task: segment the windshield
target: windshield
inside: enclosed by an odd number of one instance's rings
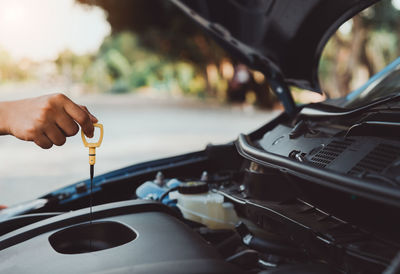
[[[400,1],[388,0],[382,0],[345,22],[330,39],[323,52],[319,68],[319,78],[323,92],[330,99],[340,99],[340,107],[352,108],[364,105],[379,98],[395,93],[399,83],[399,76],[398,67],[400,63],[396,58],[400,56],[400,34]]]
[[[344,106],[349,109],[353,108],[357,108],[367,104],[378,99],[386,97],[391,95],[398,94],[400,90],[400,57],[398,59],[381,72],[376,75],[369,80],[365,85],[351,93],[346,97],[347,101]]]

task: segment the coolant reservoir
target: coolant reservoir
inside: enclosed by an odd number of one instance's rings
[[[220,194],[209,192],[207,183],[201,182],[188,182],[180,184],[177,191],[170,193],[170,199],[176,199],[178,208],[180,209],[184,217],[184,218],[201,223],[212,229],[232,229],[238,221],[238,218],[232,203],[224,202],[224,197]]]

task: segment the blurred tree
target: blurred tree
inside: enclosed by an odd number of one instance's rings
[[[139,45],[155,53],[166,56],[171,59],[192,62],[203,68],[208,64],[213,63],[218,65],[223,58],[226,58],[226,53],[215,44],[212,39],[205,35],[194,22],[190,20],[179,10],[168,1],[156,0],[149,1],[137,0],[122,0],[118,1],[110,0],[76,0],[81,3],[91,5],[96,5],[104,9],[107,13],[107,19],[111,25],[113,34],[117,34],[126,31],[132,31],[141,39],[133,44],[126,44],[124,49],[129,51],[128,46],[132,49]]]
[[[149,1],[139,0],[76,0],[80,3],[99,6],[106,11],[113,31],[112,37],[106,40],[101,50],[108,72],[118,83],[118,91],[149,84],[162,86],[175,89],[178,84],[185,92],[201,94],[200,89],[204,88],[206,95],[233,101],[252,101],[264,106],[270,106],[276,99],[271,94],[266,81],[255,81],[253,73],[233,60],[205,34],[199,27],[168,1],[156,0]],[[362,12],[349,21],[331,38],[326,47],[320,63],[320,78],[323,90],[331,97],[343,96],[360,85],[400,54],[400,19],[399,12],[392,4],[393,0],[383,0]],[[225,77],[223,71],[223,63],[230,62],[233,68],[233,74],[229,77]],[[247,74],[247,82],[238,81],[238,76]],[[194,92],[192,87],[193,83],[187,79],[197,79]],[[125,31],[135,34],[130,36]],[[256,97],[253,101],[251,94]]]
[[[390,0],[381,1],[357,15],[344,24],[329,41],[324,51],[320,65],[320,78],[323,90],[332,97],[339,97],[358,87],[370,77],[382,69],[393,60],[400,55],[400,46],[399,42],[400,32],[400,22],[399,11],[395,8]]]
[[[222,72],[224,62],[234,63],[222,49],[193,22],[177,8],[168,1],[156,0],[149,1],[137,0],[121,0],[117,1],[111,0],[77,0],[78,2],[89,5],[96,5],[104,9],[107,13],[107,19],[112,27],[112,36],[116,37],[121,33],[127,36],[126,30],[134,33],[133,40],[117,38],[112,42],[108,39],[102,47],[103,54],[111,45],[109,43],[115,43],[111,46],[119,49],[121,54],[126,57],[132,66],[133,71],[129,73],[132,85],[136,87],[148,83],[144,78],[148,70],[155,70],[159,73],[149,82],[156,83],[158,78],[163,78],[165,82],[173,83],[174,76],[178,84],[183,90],[190,93],[205,94],[205,96],[212,96],[224,101],[226,100],[244,102],[248,92],[255,92],[259,106],[270,107],[276,99],[271,93],[266,82],[260,83],[254,81],[252,74],[249,70],[249,82],[235,90],[234,78],[225,78]],[[159,60],[142,60],[138,52],[131,52],[139,50],[148,57],[150,52],[156,55]],[[173,68],[165,64],[169,62],[181,63]],[[175,84],[167,84],[168,88],[173,88]],[[146,70],[143,61],[148,64]],[[200,88],[204,91],[199,92]]]

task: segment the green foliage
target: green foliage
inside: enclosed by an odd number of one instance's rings
[[[130,92],[142,87],[151,87],[156,90],[182,93],[202,96],[206,89],[206,83],[202,71],[197,64],[189,61],[184,61],[176,59],[160,54],[149,49],[141,43],[139,38],[133,32],[123,32],[107,37],[104,41],[96,55],[77,56],[69,51],[63,52],[56,61],[60,73],[69,77],[78,82],[83,81],[87,84],[103,92],[122,93]]]
[[[219,77],[221,83],[213,83],[207,78],[206,67],[211,64],[219,67],[222,60],[228,59],[227,54],[208,37],[204,33],[195,23],[190,20],[177,8],[168,1],[158,0],[147,1],[139,0],[123,0],[119,1],[101,0],[96,1],[78,0],[78,2],[89,5],[96,5],[104,9],[107,13],[107,19],[112,26],[113,32],[111,36],[105,39],[96,58],[103,61],[107,69],[107,75],[111,80],[110,91],[127,92],[142,87],[151,87],[156,90],[200,96],[216,96],[220,89],[227,86],[227,80]],[[95,85],[95,81],[88,77],[88,82]]]

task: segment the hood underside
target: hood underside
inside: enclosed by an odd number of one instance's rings
[[[337,0],[333,1],[321,0],[190,0],[171,0],[192,18],[205,28],[232,54],[251,67],[262,71],[270,80],[281,81],[281,85],[291,85],[321,93],[318,77],[318,70],[319,60],[323,49],[330,36],[337,30],[340,25],[362,10],[379,0]],[[279,95],[280,91],[274,90]]]

